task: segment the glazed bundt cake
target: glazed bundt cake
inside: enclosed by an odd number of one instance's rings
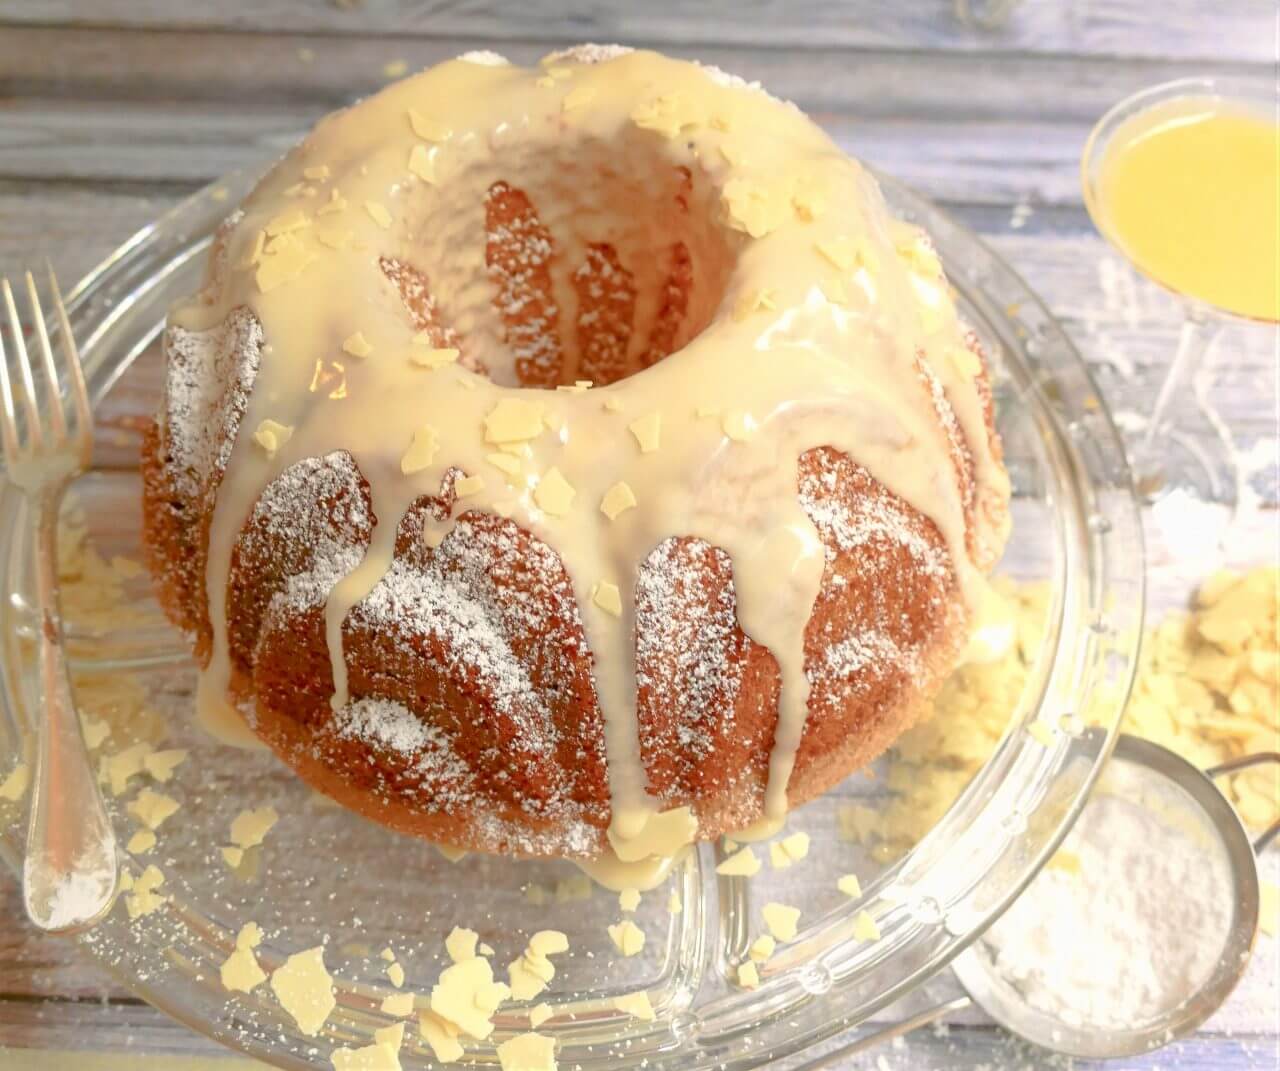
[[[204,289],[173,310],[164,340],[168,387],[144,454],[146,545],[165,609],[194,638],[202,712],[231,708],[242,735],[261,740],[317,790],[379,822],[435,841],[486,851],[647,862],[692,841],[778,819],[887,748],[957,661],[1007,532],[1008,495],[982,350],[962,323],[928,238],[889,217],[874,180],[797,109],[721,72],[649,53],[585,46],[522,70],[489,53],[462,56],[329,117],[272,170],[216,235]]]

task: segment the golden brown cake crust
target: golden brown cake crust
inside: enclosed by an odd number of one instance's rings
[[[797,473],[793,501],[784,486],[757,497],[786,499],[790,520],[816,534],[804,560],[812,575],[770,648],[744,631],[740,617],[767,631],[771,589],[734,580],[735,556],[681,526],[637,545],[620,583],[634,582],[634,633],[599,631],[601,604],[582,604],[583,583],[608,579],[596,557],[589,576],[530,529],[552,538],[535,513],[524,527],[494,497],[504,448],[551,473],[524,440],[493,440],[466,478],[488,473],[487,512],[455,496],[461,463],[446,444],[430,471],[393,461],[393,475],[419,476],[393,516],[375,516],[375,488],[387,473],[339,435],[281,458],[230,514],[220,510],[222,574],[208,568],[214,510],[237,443],[265,426],[241,428],[271,342],[255,312],[269,274],[252,256],[229,263],[251,241],[231,219],[216,238],[197,310],[220,310],[166,332],[167,385],[161,412],[143,447],[144,533],[150,566],[169,617],[192,636],[197,661],[229,671],[228,687],[256,734],[318,791],[394,829],[468,849],[591,859],[607,847],[614,802],[606,744],[622,723],[639,751],[633,786],[657,812],[691,807],[702,839],[744,828],[761,817],[779,752],[795,754],[790,776],[774,783],[795,807],[877,756],[907,727],[958,657],[969,627],[961,580],[991,568],[1006,532],[1007,495],[982,348],[951,321],[941,336],[902,327],[925,318],[898,258],[915,272],[911,281],[946,294],[940,266],[922,234],[893,238],[886,219],[875,248],[805,241],[803,257],[825,275],[804,294],[810,320],[839,325],[827,357],[846,360],[845,402],[874,365],[878,386],[846,411],[829,404],[826,365],[797,399],[793,373],[756,367],[758,380],[780,388],[755,418],[817,409],[823,431],[784,455]],[[431,273],[450,282],[446,263],[418,263],[413,241],[365,257],[380,313],[412,326],[414,344],[503,389],[598,386],[663,372],[723,323],[769,312],[778,323],[801,302],[776,310],[768,293],[738,286],[734,258],[757,234],[753,216],[727,227],[720,214],[756,204],[702,166],[629,150],[634,176],[593,144],[594,178],[622,185],[587,190],[586,205],[611,207],[604,189],[643,191],[653,202],[618,204],[613,214],[639,226],[579,234],[563,199],[539,202],[513,173],[476,191],[469,293],[484,294],[497,335],[469,334],[481,313],[437,304]],[[677,443],[725,441],[728,515],[769,476],[720,408],[708,426],[690,399],[677,398],[666,432]],[[913,501],[946,500],[937,524],[836,445],[840,416],[877,425],[877,406],[895,410],[865,436],[879,448],[937,461],[912,470]],[[364,561],[380,525],[396,526],[389,568],[351,607],[326,635],[332,592]],[[332,360],[309,349],[290,355],[311,377],[304,399],[345,398],[344,360],[364,358],[338,342]],[[618,652],[593,649],[587,634],[634,642],[635,695],[602,703],[596,687]],[[630,413],[618,417],[612,471],[642,480],[655,463]],[[291,201],[257,232],[258,253],[296,228],[321,228]],[[876,273],[855,281],[886,254],[901,277],[888,320],[879,324]],[[787,337],[776,354],[745,326],[720,356],[751,352],[785,363]],[[300,408],[299,437],[350,410]],[[794,226],[826,234],[797,186]],[[439,407],[446,393],[420,377],[405,393]],[[703,460],[670,476],[696,484],[720,459]],[[208,585],[225,581],[226,608],[212,621]],[[589,500],[590,523],[600,525],[601,483]],[[427,368],[382,352],[380,367]],[[712,378],[730,404],[736,397],[724,374]],[[647,508],[658,509],[664,488],[654,479]],[[844,304],[851,286],[871,313]],[[590,465],[599,439],[580,434]],[[290,304],[309,323],[313,304]],[[715,540],[731,547],[742,525]]]
[[[423,512],[446,517],[453,493],[425,500],[401,522],[394,573],[349,617],[344,633],[352,691],[369,708],[362,723],[334,715],[322,600],[337,570],[358,558],[372,531],[366,488],[349,458],[338,456],[297,465],[264,495],[237,542],[228,605],[237,691],[256,702],[255,731],[309,783],[344,805],[400,831],[474,850],[590,857],[603,848],[609,817],[602,721],[591,678],[591,661],[568,580],[553,552],[509,520],[466,512],[440,547],[430,550],[419,537]],[[828,551],[823,583],[806,635],[806,664],[814,689],[788,796],[794,806],[810,799],[877,755],[908,726],[953,659],[965,630],[945,545],[933,524],[895,498],[846,456],[825,448],[805,455],[798,492]],[[737,626],[731,564],[723,552],[688,537],[665,541],[646,561],[637,586],[638,719],[649,790],[665,807],[692,805],[706,838],[743,827],[760,816],[776,717],[779,680],[775,659]],[[209,629],[203,589],[173,565],[189,553],[188,504],[174,485],[156,425],[144,446],[145,534],[163,603],[176,623],[199,636]],[[460,613],[473,606],[505,641],[540,702],[511,707],[499,682],[476,671],[478,620],[438,628],[442,596]],[[423,728],[405,747],[389,710],[409,710]]]

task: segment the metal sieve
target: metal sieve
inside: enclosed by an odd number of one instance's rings
[[[1208,978],[1171,1007],[1161,1009],[1139,1023],[1127,1028],[1066,1022],[1033,1006],[999,970],[978,941],[953,962],[953,972],[968,994],[930,1008],[888,1028],[861,1037],[803,1066],[809,1071],[833,1065],[848,1056],[974,1005],[1016,1036],[1056,1053],[1083,1058],[1116,1058],[1146,1053],[1192,1033],[1224,1003],[1247,968],[1257,931],[1260,908],[1260,884],[1256,856],[1280,834],[1280,821],[1251,841],[1235,809],[1213,780],[1219,776],[1268,762],[1280,763],[1280,752],[1257,752],[1203,771],[1162,745],[1124,734],[1118,739],[1110,764],[1125,764],[1142,778],[1171,789],[1200,827],[1219,841],[1232,888],[1222,891],[1232,905],[1232,914],[1220,954]]]

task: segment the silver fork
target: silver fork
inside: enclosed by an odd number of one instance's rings
[[[30,809],[23,884],[25,909],[33,924],[53,933],[76,932],[93,924],[110,908],[118,881],[116,840],[87,753],[67,671],[57,577],[57,523],[61,498],[70,481],[89,467],[92,449],[92,418],[78,353],[53,270],[48,268],[52,299],[57,317],[67,389],[65,398],[35,283],[29,271],[25,278],[47,397],[43,410],[38,400],[34,372],[9,280],[1,283],[15,354],[11,361],[0,334],[0,428],[8,477],[27,497],[35,551],[37,608],[40,614],[39,663],[43,715],[39,720],[39,747]],[[20,426],[14,400],[19,402],[24,418]]]

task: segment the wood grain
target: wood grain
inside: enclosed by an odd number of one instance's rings
[[[505,4],[492,0],[352,0],[341,3],[319,3],[308,0],[232,0],[222,3],[177,4],[167,0],[0,0],[0,21],[31,24],[274,32],[282,34],[344,35],[354,31],[392,36],[400,41],[417,37],[470,38],[485,42],[519,40],[559,43],[586,40],[684,46],[730,43],[807,48],[820,44],[879,50],[1005,51],[1214,61],[1223,55],[1262,63],[1273,59],[1274,11],[1256,0],[1221,0],[1208,12],[1202,0],[1166,0],[1155,12],[1145,0],[1079,0],[1069,3],[1023,0],[1000,32],[971,27],[957,18],[951,0],[889,4],[876,0],[798,0],[738,0],[730,7],[677,0],[614,0],[567,7],[546,2]]]
[[[94,96],[100,99],[234,101],[256,105],[306,102],[330,108],[376,90],[388,82],[382,68],[392,58],[403,59],[412,70],[452,58],[478,44],[473,40],[446,37],[398,38],[393,42],[361,31],[335,37],[212,31],[193,36],[182,31],[60,28],[11,26],[0,37],[0,71],[7,94],[26,97]],[[826,40],[805,49],[802,63],[792,50],[745,45],[675,43],[663,47],[671,55],[694,59],[763,83],[771,92],[806,107],[868,115],[928,115],[934,118],[1031,117],[1092,121],[1110,104],[1142,86],[1187,75],[1187,64],[1157,56],[1117,61],[1114,57],[1046,54],[891,51],[856,51]],[[545,42],[504,40],[502,50],[515,63],[533,63],[549,50]],[[1224,53],[1197,65],[1198,73],[1257,71],[1261,78],[1268,72],[1262,65],[1245,65]]]
[[[1101,110],[1141,85],[1205,71],[1242,70],[1269,75],[1274,58],[1275,7],[1255,0],[1170,0],[1155,9],[1145,0],[1024,0],[1000,32],[971,28],[957,21],[951,0],[901,3],[742,0],[731,9],[673,1],[595,3],[570,14],[559,4],[502,5],[490,0],[373,0],[347,5],[307,0],[178,4],[165,0],[0,0],[0,274],[10,275],[48,255],[66,280],[78,277],[127,236],[206,181],[280,153],[318,114],[378,89],[388,60],[424,65],[496,41],[516,61],[527,61],[568,40],[597,39],[656,45],[757,79],[812,111],[843,145],[939,200],[1011,261],[1061,318],[1097,376],[1113,408],[1142,412],[1172,353],[1181,313],[1171,298],[1135,277],[1096,235],[1079,201],[1077,166],[1082,140]],[[36,936],[23,925],[16,888],[0,886],[0,1045],[165,1054],[221,1051],[133,999],[114,980],[84,965],[71,944]],[[1280,1052],[1264,1017],[1275,1004],[1275,943],[1262,946],[1253,972],[1210,1031],[1127,1068],[1274,1069]],[[1242,445],[1275,440],[1275,335],[1238,329],[1223,336],[1216,352],[1229,371],[1211,395]],[[889,1068],[1047,1066],[973,1017],[946,1036],[928,1036],[840,1067],[874,1068],[879,1054]],[[1152,576],[1158,606],[1184,596],[1186,578],[1158,562]],[[1272,511],[1251,521],[1250,533],[1274,531],[1277,491],[1273,474],[1262,503]],[[1193,403],[1183,398],[1178,412],[1190,419]]]
[[[285,152],[327,108],[294,104],[263,104],[252,110],[230,103],[208,102],[195,109],[188,104],[164,102],[100,102],[86,98],[67,100],[23,100],[8,109],[0,135],[0,178],[38,182],[74,175],[77,181],[120,182],[153,181],[204,184],[231,170],[255,166]],[[1028,119],[958,121],[883,117],[853,118],[847,115],[813,111],[839,144],[943,201],[1000,204],[1031,198],[1048,205],[1078,202],[1076,165],[1089,126],[1082,122],[1060,124]]]
[[[329,107],[297,102],[260,102],[251,108],[233,102],[107,101],[88,96],[68,99],[23,99],[8,107],[0,131],[0,180],[40,183],[72,180],[78,183],[179,183],[190,190],[230,171],[258,166],[285,152]],[[1079,207],[1079,156],[1092,122],[1083,118],[926,118],[927,108],[919,115],[859,115],[815,109],[809,110],[842,148],[870,162],[937,200],[954,204],[1005,205],[1026,201],[1044,207]],[[938,97],[953,100],[960,87]]]

